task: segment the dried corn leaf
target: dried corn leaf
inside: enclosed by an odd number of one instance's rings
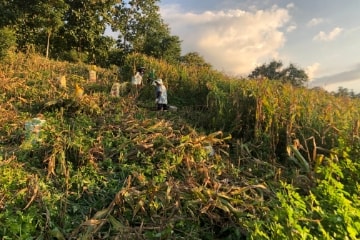
[[[102,219],[106,217],[112,209],[106,208],[104,209],[103,209],[99,211],[96,212],[92,219]]]
[[[256,184],[258,185],[251,185],[239,188],[233,188],[232,187],[231,192],[228,193],[233,196],[235,195],[239,195],[251,189],[257,188],[262,189],[267,189],[266,186],[265,186],[261,184]]]

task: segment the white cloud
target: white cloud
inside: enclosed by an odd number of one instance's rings
[[[298,26],[293,25],[289,25],[291,26],[288,26],[286,30],[287,32],[291,32],[295,30],[297,27]]]
[[[320,66],[320,64],[316,62],[316,63],[313,64],[305,68],[305,71],[309,78],[309,81],[312,81],[314,78]]]
[[[312,18],[307,24],[307,26],[311,26],[310,27],[318,25],[323,22],[324,22],[324,19],[320,18]]]
[[[265,59],[276,58],[278,54],[277,50],[285,44],[285,38],[284,34],[280,29],[286,25],[290,18],[290,16],[287,9],[275,7],[267,10],[258,10],[250,12],[239,9],[235,9],[227,11],[208,11],[200,13],[184,13],[174,6],[170,8],[166,5],[161,8],[162,17],[171,27],[172,33],[180,37],[184,53],[195,51],[200,53],[209,62],[216,68],[234,74],[247,74],[253,70],[259,63]]]
[[[288,4],[287,4],[286,8],[290,9],[295,7],[295,4],[294,3],[290,3]]]
[[[328,34],[322,31],[319,32],[313,39],[313,40],[322,41],[330,41],[335,39],[343,30],[342,28],[336,27],[330,32]]]

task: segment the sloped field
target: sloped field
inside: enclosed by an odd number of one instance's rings
[[[168,76],[169,92],[179,112],[155,112],[153,106],[152,87],[147,85],[138,93],[132,89],[125,89],[119,98],[110,96],[111,84],[119,80],[116,71],[97,69],[98,82],[88,82],[88,66],[48,61],[35,56],[18,56],[16,61],[10,59],[2,67],[0,75],[0,234],[3,239],[343,239],[359,239],[358,158],[358,102],[344,99],[336,99],[320,91],[294,90],[286,86],[274,86],[278,91],[273,90],[271,83],[236,82],[207,75],[202,72],[182,72],[182,83],[174,76],[175,68],[144,58],[142,63],[157,67],[163,78]],[[182,89],[194,81],[186,76],[192,76],[197,84],[198,102],[186,97],[190,90]],[[36,116],[46,122],[36,131],[27,131],[24,126]],[[283,133],[290,130],[304,148],[299,150]],[[84,96],[76,98],[76,83],[84,89]],[[60,85],[61,76],[66,76],[67,87]],[[126,74],[120,73],[120,81],[124,81]],[[336,109],[331,113],[324,109]],[[287,155],[283,159],[277,153]]]

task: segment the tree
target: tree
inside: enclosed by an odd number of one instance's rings
[[[41,45],[46,46],[46,56],[48,56],[50,44],[50,38],[52,34],[64,24],[63,20],[63,16],[68,6],[63,0],[33,0],[30,5],[27,0],[18,0],[14,1],[0,1],[0,22],[2,27],[10,27],[15,30],[16,37],[19,49],[26,49],[26,47],[30,45],[41,46]],[[42,41],[46,38],[46,44]]]
[[[303,86],[308,80],[309,79],[307,74],[306,74],[304,70],[300,69],[297,68],[294,64],[290,64],[289,67],[285,68],[282,72],[282,81],[284,82],[288,82],[295,86]]]
[[[250,78],[254,78],[265,77],[271,80],[279,80],[281,75],[281,69],[283,65],[281,61],[273,61],[268,64],[269,65],[264,64],[260,66],[255,68],[249,76]]]
[[[110,54],[112,49],[114,48],[110,47],[115,45],[115,40],[111,37],[107,36],[103,36],[101,37],[96,39],[96,43],[95,41],[96,47],[94,53],[96,57],[96,64],[102,67],[109,67],[111,63],[110,58]]]
[[[181,47],[179,37],[170,35],[170,29],[162,20],[159,13],[159,8],[157,4],[158,0],[131,0],[127,3],[123,2],[116,6],[115,22],[112,27],[113,31],[119,31],[120,33],[117,43],[123,54],[134,52],[144,53],[144,54],[172,62],[178,61],[181,53]]]
[[[63,17],[69,6],[62,0],[53,0],[51,1],[45,0],[39,2],[37,6],[36,5],[37,12],[41,12],[36,19],[36,24],[46,35],[46,58],[50,57],[49,56],[50,43],[50,39],[53,33],[55,33],[58,29],[64,25]]]
[[[260,66],[255,68],[248,77],[251,78],[256,78],[265,77],[271,80],[278,80],[284,83],[289,83],[295,86],[303,86],[305,82],[309,81],[308,80],[308,77],[304,70],[300,69],[297,68],[294,64],[290,64],[287,68],[283,68],[283,65],[281,61],[273,61],[268,64],[264,64]]]
[[[197,52],[190,52],[182,56],[181,55],[180,62],[183,64],[190,66],[197,66],[210,68],[212,67],[211,64],[207,63],[203,57]]]
[[[57,37],[57,41],[62,45],[58,50],[58,54],[65,50],[69,51],[74,50],[79,53],[80,56],[85,53],[89,62],[95,63],[97,54],[97,44],[105,45],[114,43],[108,41],[108,38],[104,38],[103,35],[107,26],[112,24],[112,18],[114,6],[120,1],[118,0],[97,1],[91,0],[85,0],[81,1],[75,0],[65,0],[69,7],[69,8],[64,17],[65,25],[61,30],[61,34]],[[109,49],[111,46],[107,46]]]
[[[22,48],[30,43],[34,43],[34,38],[33,29],[34,29],[33,16],[37,13],[34,13],[34,9],[32,7],[33,4],[29,4],[24,0],[20,0],[8,1],[2,0],[0,3],[0,21],[1,25],[0,27],[5,27],[14,29],[18,48]]]
[[[343,88],[345,87],[339,86],[337,92],[333,95],[343,97],[349,97],[354,98],[359,96],[357,95],[356,95],[353,89]]]
[[[35,0],[30,3],[25,0],[0,0],[0,27],[11,27],[15,32],[18,49],[25,50],[31,46],[49,56],[62,59],[80,61],[104,65],[109,65],[109,52],[116,43],[109,37],[105,37],[104,33],[107,27],[111,26],[113,30],[120,32],[118,46],[122,49],[116,53],[126,54],[133,52],[142,53],[171,62],[178,62],[181,52],[179,37],[170,35],[170,29],[162,20],[159,13],[158,0],[130,0],[126,1],[116,0]]]
[[[179,61],[180,56],[181,52],[180,41],[178,36],[170,36],[169,32],[170,32],[167,26],[163,24],[158,27],[157,31],[146,33],[145,40],[143,46],[142,52],[147,55],[152,56],[156,58],[165,60],[170,63],[175,63]]]
[[[122,1],[119,0],[108,0],[104,1],[92,0],[33,0],[30,5],[28,0],[11,0],[13,1],[0,0],[0,27],[10,27],[15,30],[18,48],[21,50],[26,50],[28,46],[33,46],[42,52],[48,57],[50,49],[50,38],[54,44],[52,48],[52,57],[61,57],[66,53],[72,52],[77,52],[79,56],[84,56],[93,63],[95,63],[97,56],[101,55],[101,62],[106,54],[104,51],[108,51],[110,47],[114,45],[115,41],[109,41],[108,37],[104,37],[103,35],[107,26],[111,26],[114,6]]]
[[[14,7],[16,6],[14,2],[15,1],[1,0],[0,1],[0,28],[13,26],[14,27],[16,25],[19,11]]]

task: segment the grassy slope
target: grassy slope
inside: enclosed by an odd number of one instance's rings
[[[152,87],[146,85],[138,98],[134,98],[132,93],[125,93],[123,97],[115,98],[109,96],[111,84],[117,80],[113,72],[98,69],[98,83],[87,83],[89,67],[45,60],[36,56],[24,56],[18,55],[3,65],[1,71],[0,160],[0,235],[8,238],[79,239],[102,239],[111,237],[115,239],[225,239],[253,238],[258,239],[286,239],[290,236],[295,240],[312,235],[330,239],[334,236],[332,216],[341,216],[347,221],[343,228],[337,228],[336,236],[356,237],[359,226],[348,223],[357,219],[356,201],[349,203],[346,194],[356,193],[356,185],[345,190],[340,186],[335,186],[336,200],[330,193],[320,198],[321,190],[327,192],[329,187],[319,180],[338,182],[332,178],[332,174],[342,176],[341,169],[327,176],[326,170],[319,171],[315,178],[316,157],[307,159],[310,164],[311,171],[302,165],[279,164],[273,156],[279,138],[278,134],[283,128],[303,137],[303,144],[307,142],[309,137],[318,133],[313,142],[326,141],[322,146],[328,148],[338,147],[339,143],[331,142],[340,136],[347,147],[348,135],[338,133],[351,131],[353,126],[339,126],[348,120],[358,118],[358,109],[346,118],[340,101],[346,101],[349,109],[356,109],[357,103],[346,100],[335,100],[325,93],[291,89],[286,86],[273,86],[284,91],[274,91],[265,81],[260,85],[255,82],[238,82],[233,85],[228,79],[202,72],[182,72],[182,78],[175,77],[174,69],[166,65],[147,60],[171,86],[169,92],[180,111],[160,113],[153,111]],[[24,124],[39,112],[43,113],[46,121],[42,134],[42,141],[33,145],[25,137]],[[195,96],[205,96],[200,102],[201,108],[206,102],[207,112],[190,111],[189,104],[186,85],[194,86],[193,81],[197,82]],[[73,94],[75,82],[85,87],[85,96],[80,100],[74,99]],[[60,89],[57,78],[65,74],[69,82],[67,89]],[[334,212],[332,202],[344,201],[342,213]],[[213,145],[216,154],[210,158],[203,146]],[[314,119],[315,111],[324,113],[325,122]],[[345,170],[358,180],[354,165]],[[227,132],[234,133],[243,139],[232,139]],[[325,111],[330,108],[336,109],[332,115]],[[133,63],[131,57],[127,66],[131,70]],[[294,187],[300,187],[300,192],[295,191]],[[328,162],[333,160],[329,157],[324,157]],[[314,195],[308,192],[313,188]],[[122,77],[128,78],[123,72]]]

